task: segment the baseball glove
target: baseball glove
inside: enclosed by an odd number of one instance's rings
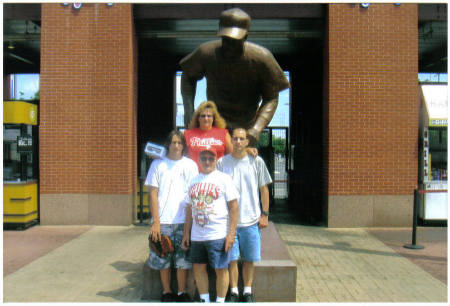
[[[151,239],[151,235],[149,235],[148,240],[149,238],[149,243],[151,248],[159,257],[164,258],[169,254],[169,253],[174,252],[174,248],[172,242],[169,237],[165,235],[161,235],[161,240],[157,242],[155,242]]]

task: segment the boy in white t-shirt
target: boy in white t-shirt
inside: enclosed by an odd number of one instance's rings
[[[152,240],[156,242],[161,240],[161,234],[165,234],[172,240],[175,251],[163,259],[153,252],[151,252],[147,264],[152,269],[159,270],[163,289],[162,302],[188,302],[192,301],[186,292],[186,284],[187,272],[192,266],[188,259],[187,253],[181,246],[181,242],[184,230],[185,214],[185,207],[184,200],[188,190],[188,186],[191,179],[198,174],[198,169],[196,163],[182,154],[186,151],[186,145],[183,133],[176,131],[172,131],[169,135],[165,145],[167,152],[166,157],[154,160],[151,165],[145,183],[149,188],[150,209],[152,217],[152,222],[150,233]],[[172,259],[177,270],[178,295],[173,294],[170,286],[171,264]]]
[[[208,262],[216,271],[216,287],[217,297],[216,302],[224,302],[229,283],[228,269],[230,260],[229,251],[233,245],[238,217],[237,199],[239,195],[229,175],[216,170],[216,163],[217,153],[214,147],[207,146],[199,155],[199,161],[202,172],[191,181],[188,194],[186,198],[186,219],[182,245],[186,249],[190,248],[190,258],[193,265],[194,276],[198,291],[202,302],[210,302],[207,268]]]
[[[236,187],[240,193],[240,197],[238,201],[239,211],[239,218],[236,233],[235,241],[231,250],[231,259],[229,271],[230,277],[230,302],[239,302],[238,281],[238,268],[237,261],[241,256],[242,262],[242,276],[244,289],[241,302],[254,302],[252,291],[252,287],[254,271],[254,262],[260,261],[261,240],[260,229],[268,226],[269,204],[269,197],[268,184],[272,183],[272,179],[262,158],[258,156],[254,157],[247,154],[248,139],[246,130],[242,128],[235,128],[232,132],[232,139],[233,149],[232,153],[224,156],[217,161],[217,169],[231,176]],[[259,193],[261,198],[262,213],[261,211]]]

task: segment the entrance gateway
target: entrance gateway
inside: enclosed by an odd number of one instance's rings
[[[288,170],[290,186],[289,199],[300,216],[315,224],[325,221],[329,227],[410,226],[414,190],[418,181],[417,133],[418,129],[417,72],[446,72],[446,4],[376,3],[364,8],[357,4],[250,4],[241,7],[257,20],[268,22],[248,40],[269,40],[256,42],[271,49],[284,71],[290,71],[292,88],[289,146],[294,164]],[[215,20],[222,10],[230,8],[236,4],[133,4],[117,3],[113,5],[85,3],[80,10],[54,3],[37,4],[4,4],[5,75],[28,72],[41,73],[39,116],[39,215],[41,224],[130,224],[134,221],[140,147],[144,138],[156,141],[174,127],[174,77],[180,59],[195,48],[205,33],[214,36],[217,26],[201,24],[208,20]],[[151,74],[157,70],[158,77]]]
[[[274,181],[270,195],[277,200],[271,202],[273,208],[279,200],[292,203],[291,213],[310,223],[319,224],[326,220],[322,206],[323,200],[321,182],[322,96],[323,75],[322,70],[323,38],[325,5],[176,5],[176,11],[174,5],[154,5],[134,4],[134,14],[139,53],[138,58],[139,71],[138,82],[138,116],[139,148],[143,148],[147,141],[160,143],[173,127],[180,129],[183,124],[182,115],[183,107],[181,97],[177,97],[177,81],[180,73],[179,60],[191,52],[203,42],[219,39],[216,35],[218,28],[218,18],[222,10],[237,6],[253,17],[247,41],[259,44],[272,52],[283,70],[289,75],[291,86],[287,106],[283,106],[280,95],[278,110],[287,109],[286,115],[293,114],[290,118],[286,118],[286,126],[269,126],[262,135],[260,143],[260,153],[271,170]],[[140,167],[140,178],[144,178],[150,163],[140,149],[139,153]],[[197,98],[207,94],[199,91],[205,88],[197,87]],[[154,111],[154,101],[158,101],[158,112]],[[309,128],[309,123],[314,123],[314,128]],[[298,163],[308,157],[308,162]],[[318,189],[311,194],[311,189]]]

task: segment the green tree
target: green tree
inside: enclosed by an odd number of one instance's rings
[[[284,154],[285,152],[286,141],[284,138],[278,137],[273,137],[272,140],[272,146],[273,144],[275,154]]]
[[[35,100],[39,100],[40,98],[40,88],[35,94],[33,99]]]
[[[284,154],[285,152],[286,140],[283,138],[274,136],[273,138],[272,136],[272,146],[274,149],[274,153],[277,154]],[[270,144],[269,143],[268,133],[261,133],[258,144],[259,147],[266,147]]]

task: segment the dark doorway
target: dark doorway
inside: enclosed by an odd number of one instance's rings
[[[313,224],[320,224],[324,222],[322,176],[322,125],[323,41],[325,5],[238,5],[252,17],[252,23],[249,34],[248,40],[268,48],[274,55],[284,71],[289,71],[291,78],[291,115],[286,156],[289,160],[287,180],[289,181],[287,198],[275,200],[272,206],[285,210],[298,221]],[[179,60],[192,51],[203,42],[217,39],[218,17],[221,11],[237,5],[149,5],[134,5],[135,21],[138,44],[138,78],[138,126],[139,160],[141,160],[143,145],[148,141],[161,144],[169,131],[175,127],[175,79]],[[148,168],[148,163],[143,167],[141,162],[141,177]]]

